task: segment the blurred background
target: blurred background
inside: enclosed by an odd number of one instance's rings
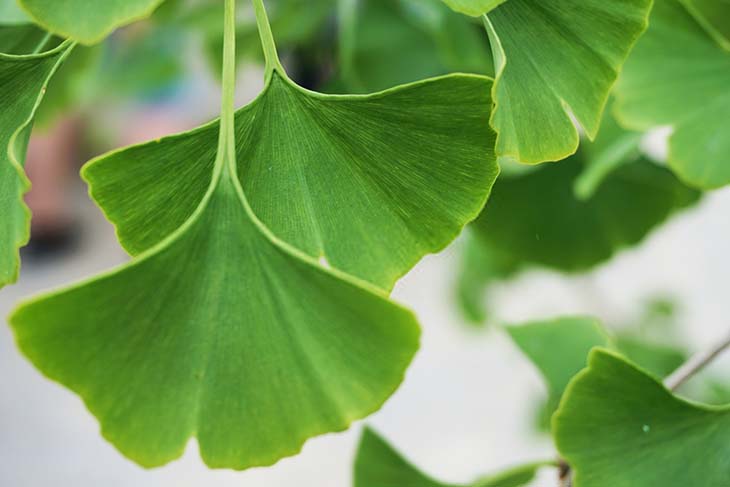
[[[586,314],[598,317],[619,336],[638,337],[682,356],[709,346],[725,334],[730,308],[729,289],[730,188],[706,194],[643,231],[641,243],[568,275],[535,263],[504,272],[478,267],[476,237],[470,229],[442,254],[427,257],[396,286],[393,298],[416,311],[424,329],[422,346],[401,388],[379,413],[366,420],[406,456],[435,478],[457,484],[519,463],[556,457],[544,421],[545,386],[537,371],[498,326],[565,315]],[[215,117],[218,111],[222,2],[169,0],[151,19],[118,31],[101,46],[77,49],[50,84],[30,142],[26,168],[34,186],[26,199],[33,212],[32,241],[22,252],[23,266],[19,283],[0,291],[0,316],[6,316],[19,299],[102,271],[127,260],[110,226],[87,196],[77,171],[85,161],[108,150],[189,129]],[[97,423],[74,394],[42,377],[16,350],[9,328],[2,326],[0,336],[0,487],[72,486],[139,487],[150,486],[341,487],[350,485],[353,461],[362,421],[348,432],[311,439],[300,455],[280,461],[275,467],[240,472],[210,471],[201,463],[193,440],[184,458],[165,467],[147,472],[124,458],[99,436]],[[342,2],[336,11],[331,0],[267,1],[278,46],[291,77],[307,88],[328,92],[363,93],[453,71],[489,74],[493,71],[488,39],[479,23],[452,12],[435,0]],[[253,99],[263,86],[260,46],[247,2],[241,2],[238,36],[239,71],[237,101],[240,106]],[[712,365],[686,394],[712,402],[730,401],[730,356]],[[666,150],[666,129],[644,138],[643,150],[659,162]],[[547,469],[533,485],[557,486],[557,472]],[[572,191],[568,185],[552,191]]]

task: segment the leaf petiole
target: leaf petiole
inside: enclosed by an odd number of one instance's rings
[[[264,53],[265,61],[265,74],[267,81],[275,70],[280,72],[284,76],[284,70],[280,62],[270,24],[263,1],[264,0],[252,0],[256,18],[257,25]]]

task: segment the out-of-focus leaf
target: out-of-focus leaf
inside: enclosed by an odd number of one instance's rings
[[[730,478],[730,407],[713,407],[685,401],[669,392],[660,381],[631,363],[606,350],[595,350],[590,355],[587,368],[573,379],[553,420],[554,437],[559,451],[574,470],[574,487],[650,487],[725,486]]]
[[[494,282],[509,278],[518,272],[520,265],[519,261],[511,254],[502,254],[482,243],[474,236],[472,232],[468,232],[463,246],[462,257],[457,285],[457,299],[464,317],[472,324],[481,325],[485,323],[489,313],[484,293],[485,289]]]
[[[39,25],[52,32],[63,37],[67,37],[85,44],[94,44],[99,42],[116,28],[149,16],[163,0],[18,0],[23,7]]]
[[[588,317],[562,317],[551,321],[533,322],[518,326],[509,326],[505,328],[514,342],[540,371],[545,380],[548,391],[548,408],[551,413],[557,408],[566,386],[577,373],[584,368],[589,351],[594,347],[611,345],[611,339],[597,319]]]
[[[389,444],[371,429],[366,428],[363,432],[356,458],[354,472],[354,487],[507,487],[521,487],[532,481],[540,468],[553,465],[553,462],[538,462],[514,468],[498,474],[483,478],[467,485],[446,484],[435,480],[424,474],[406,460]]]
[[[726,50],[730,50],[730,0],[681,0],[684,5],[695,18],[722,47]]]
[[[56,46],[61,42],[56,39],[47,39],[47,33],[33,24],[19,24],[17,25],[0,25],[0,53],[6,54],[19,55],[33,53],[40,47],[41,50],[48,50]],[[42,45],[48,43],[47,47]]]
[[[526,163],[560,160],[575,152],[579,143],[579,136],[569,113],[575,116],[592,140],[598,132],[602,115],[610,91],[624,62],[635,42],[646,27],[652,0],[552,0],[548,2],[531,0],[511,0],[489,12],[485,20],[495,58],[497,76],[494,88],[495,109],[492,122],[498,133],[497,150],[498,156]]]
[[[688,354],[680,348],[667,345],[658,344],[643,340],[628,334],[624,333],[617,335],[614,342],[616,346],[617,351],[630,360],[638,364],[643,368],[652,374],[658,377],[666,377],[684,363],[688,359]]]
[[[637,244],[653,229],[658,226],[676,211],[688,207],[699,199],[700,193],[685,186],[676,179],[671,172],[643,158],[621,166],[609,174],[591,198],[585,201],[576,198],[574,190],[575,180],[585,171],[586,157],[582,151],[559,164],[541,166],[537,169],[524,175],[498,179],[487,206],[472,227],[480,238],[497,251],[518,256],[524,264],[544,266],[566,272],[584,271],[611,258],[619,249]]]
[[[482,30],[469,19],[453,12],[437,0],[404,0],[389,2],[374,0],[355,1],[345,0],[341,5],[339,18],[340,24],[340,74],[347,90],[360,92],[376,90],[397,84],[456,71],[489,74],[491,61],[487,37]]]
[[[625,164],[637,160],[640,155],[639,148],[642,138],[641,133],[626,130],[619,126],[613,117],[607,113],[603,120],[600,131],[594,142],[589,144],[584,144],[584,150],[586,165],[583,171],[576,179],[574,185],[574,190],[577,197],[582,200],[586,200],[593,196],[599,187],[613,171]]]
[[[0,25],[27,24],[31,22],[31,21],[27,14],[21,9],[16,0],[0,0]],[[6,51],[0,51],[1,53]]]
[[[18,249],[29,240],[30,213],[23,201],[23,196],[30,186],[23,169],[25,155],[35,113],[42,99],[48,81],[72,48],[68,42],[41,54],[18,55],[0,54],[0,107],[0,195],[0,275],[0,287],[13,282],[17,279],[20,263]]]
[[[678,0],[656,0],[649,29],[639,42],[627,63],[616,90],[616,114],[622,124],[638,130],[643,130],[662,125],[672,125],[674,130],[669,142],[669,165],[681,179],[694,186],[706,189],[716,188],[730,183],[730,164],[727,157],[730,152],[730,133],[727,122],[730,117],[730,53],[718,44]]]

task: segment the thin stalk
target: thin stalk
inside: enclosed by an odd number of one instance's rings
[[[46,32],[44,36],[36,47],[32,53],[33,54],[37,54],[41,52],[48,44],[52,38],[53,34],[49,32]]]
[[[676,370],[664,380],[664,385],[670,390],[674,391],[703,369],[726,350],[730,349],[730,333],[726,338],[710,349],[706,351],[697,354]]]
[[[258,29],[263,48],[266,66],[265,70],[267,80],[275,70],[283,74],[284,70],[280,62],[271,28],[263,1],[264,0],[252,0]]]
[[[223,59],[221,113],[218,152],[219,164],[228,161],[235,161],[235,137],[234,132],[235,102],[236,62],[235,51],[236,44],[235,29],[235,0],[225,0]]]

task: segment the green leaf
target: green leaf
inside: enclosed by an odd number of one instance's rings
[[[0,25],[26,24],[31,22],[28,16],[22,10],[19,6],[16,0],[0,0]]]
[[[45,375],[78,393],[102,425],[102,434],[126,456],[147,468],[162,465],[181,456],[189,437],[197,436],[202,457],[208,466],[240,469],[268,465],[299,451],[306,438],[347,428],[351,422],[377,410],[401,382],[405,370],[418,346],[418,326],[411,313],[389,302],[384,295],[340,273],[328,271],[272,236],[254,217],[233,174],[218,174],[196,212],[170,236],[129,264],[101,276],[22,304],[9,319],[21,350]]]
[[[37,23],[46,29],[58,35],[76,40],[84,44],[94,44],[99,42],[116,28],[147,17],[165,0],[106,0],[102,2],[94,0],[18,0],[23,8],[30,14]]]
[[[485,20],[495,58],[497,75],[493,96],[496,103],[492,123],[498,133],[497,146],[498,156],[526,163],[560,160],[575,152],[579,143],[579,135],[569,114],[574,115],[591,140],[596,136],[609,92],[634,43],[646,27],[651,0],[552,0],[548,2],[529,0],[511,0],[488,14]]]
[[[457,299],[464,317],[473,325],[481,325],[488,319],[489,311],[485,299],[484,292],[487,287],[495,282],[513,277],[520,269],[520,260],[511,254],[501,253],[482,243],[471,231],[467,233],[462,253],[462,258],[457,285]]]
[[[40,103],[49,80],[60,64],[72,49],[72,45],[65,43],[42,54],[22,55],[0,54],[0,107],[0,196],[0,276],[0,287],[15,282],[18,276],[19,266],[19,248],[28,242],[30,213],[23,201],[23,196],[29,187],[29,182],[23,170],[24,159],[35,113]]]
[[[316,258],[325,257],[330,265],[388,289],[424,255],[444,248],[482,208],[498,171],[493,153],[494,135],[488,125],[490,80],[479,76],[455,75],[425,81],[366,96],[327,96],[304,90],[276,71],[270,79],[264,92],[250,105],[236,112],[237,154],[241,183],[256,215],[280,238]],[[159,242],[189,217],[203,197],[212,175],[218,125],[216,121],[194,131],[112,153],[90,163],[83,171],[93,197],[116,226],[120,241],[129,252],[136,255]]]
[[[623,333],[617,335],[614,342],[617,350],[628,359],[638,364],[652,374],[658,377],[665,377],[672,373],[688,359],[688,354],[683,350],[677,347],[650,342],[627,334]]]
[[[363,431],[356,459],[354,477],[354,487],[461,487],[454,484],[445,484],[432,479],[421,472],[409,463],[372,429],[367,428]],[[464,487],[520,487],[526,485],[533,480],[538,470],[542,467],[552,465],[552,462],[538,462],[511,469],[502,473],[481,479]]]
[[[508,0],[442,0],[445,3],[455,11],[468,15],[476,17],[486,13],[492,10],[498,6],[506,2]]]
[[[533,171],[516,177],[499,179],[484,210],[472,227],[484,243],[502,253],[510,253],[526,264],[539,265],[568,272],[584,271],[611,258],[618,250],[638,243],[653,229],[658,226],[673,213],[694,203],[699,199],[700,193],[685,186],[676,179],[671,172],[643,158],[622,165],[609,174],[591,198],[585,201],[575,198],[574,185],[585,169],[586,155],[582,151],[559,164],[541,166]]]
[[[367,0],[359,1],[347,0],[341,3],[339,22],[339,41],[340,75],[347,90],[351,92],[367,92],[450,72],[467,72],[490,75],[489,68],[492,63],[486,34],[472,20],[451,11],[438,0],[402,0],[394,2],[384,2],[380,0]]]
[[[553,420],[555,439],[559,451],[575,471],[574,487],[684,487],[693,485],[724,486],[730,477],[730,407],[714,407],[688,402],[673,395],[655,378],[631,363],[605,350],[595,350],[590,355],[588,368],[579,374],[568,387],[563,401]]]
[[[726,50],[730,50],[730,0],[682,0],[682,2],[689,11],[696,19],[718,43]]]
[[[540,371],[544,378],[548,389],[548,406],[551,413],[556,409],[568,383],[578,372],[584,368],[587,355],[592,348],[598,346],[609,346],[611,339],[597,319],[588,317],[562,317],[554,320],[534,322],[518,326],[509,326],[505,328],[513,341]]]
[[[584,145],[586,161],[586,167],[576,179],[574,185],[574,192],[579,200],[587,200],[595,194],[598,188],[608,177],[616,169],[629,162],[637,160],[641,154],[639,150],[642,137],[641,133],[625,130],[619,126],[613,117],[607,114],[603,120],[600,132],[593,143]]]
[[[730,165],[726,159],[730,149],[730,137],[727,133],[727,121],[730,116],[730,53],[721,47],[677,0],[657,0],[651,18],[651,26],[640,41],[626,65],[616,91],[616,113],[620,122],[634,129],[643,130],[662,125],[672,125],[674,130],[669,143],[669,166],[687,183],[705,189],[716,188],[730,183]]]

